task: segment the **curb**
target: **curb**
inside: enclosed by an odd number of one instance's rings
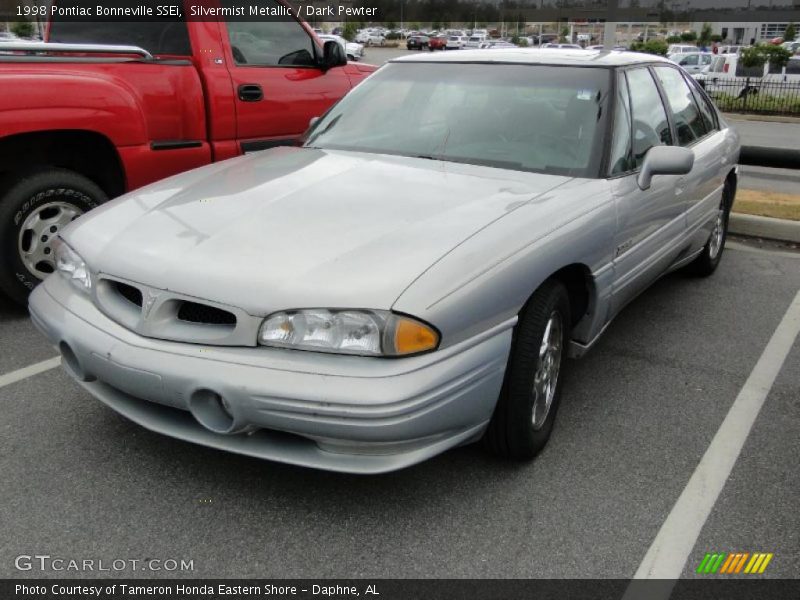
[[[738,213],[730,213],[728,232],[735,234],[800,244],[800,222]]]

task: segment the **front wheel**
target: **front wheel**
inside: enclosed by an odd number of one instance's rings
[[[31,290],[45,277],[55,270],[55,259],[52,243],[62,229],[72,221],[106,200],[107,196],[94,182],[75,172],[59,168],[42,168],[30,171],[7,182],[5,187],[0,191],[0,289],[18,303],[24,305]]]
[[[551,280],[544,283],[531,297],[520,315],[508,362],[504,384],[494,413],[485,435],[485,442],[490,451],[504,458],[517,459],[531,459],[545,446],[550,436],[559,402],[571,322],[570,302],[566,288],[559,281]]]
[[[723,189],[723,196],[716,215],[712,232],[699,256],[686,267],[686,272],[690,275],[701,277],[707,277],[714,273],[721,261],[727,237],[730,212],[734,200],[735,192],[734,184],[728,179]]]

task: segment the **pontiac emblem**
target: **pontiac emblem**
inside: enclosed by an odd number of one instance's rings
[[[158,292],[151,290],[146,290],[143,301],[142,310],[144,319],[147,319],[155,303],[159,296]]]

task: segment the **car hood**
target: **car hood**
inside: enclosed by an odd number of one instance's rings
[[[313,149],[279,148],[220,163],[166,179],[102,206],[72,224],[64,233],[66,239],[84,258],[93,270],[144,284],[242,308],[254,315],[301,307],[355,307],[387,309],[415,279],[462,241],[531,200],[570,180],[566,177],[534,174],[422,159]]]

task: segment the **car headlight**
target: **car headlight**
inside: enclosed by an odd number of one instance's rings
[[[277,312],[267,317],[259,329],[258,341],[260,345],[335,353],[371,356],[405,356],[435,350],[439,343],[439,334],[432,327],[412,318],[386,311],[353,309],[308,309]]]
[[[69,246],[62,239],[58,238],[54,243],[55,255],[56,269],[60,274],[68,279],[79,289],[87,293],[91,290],[92,284],[90,272],[84,260]]]

